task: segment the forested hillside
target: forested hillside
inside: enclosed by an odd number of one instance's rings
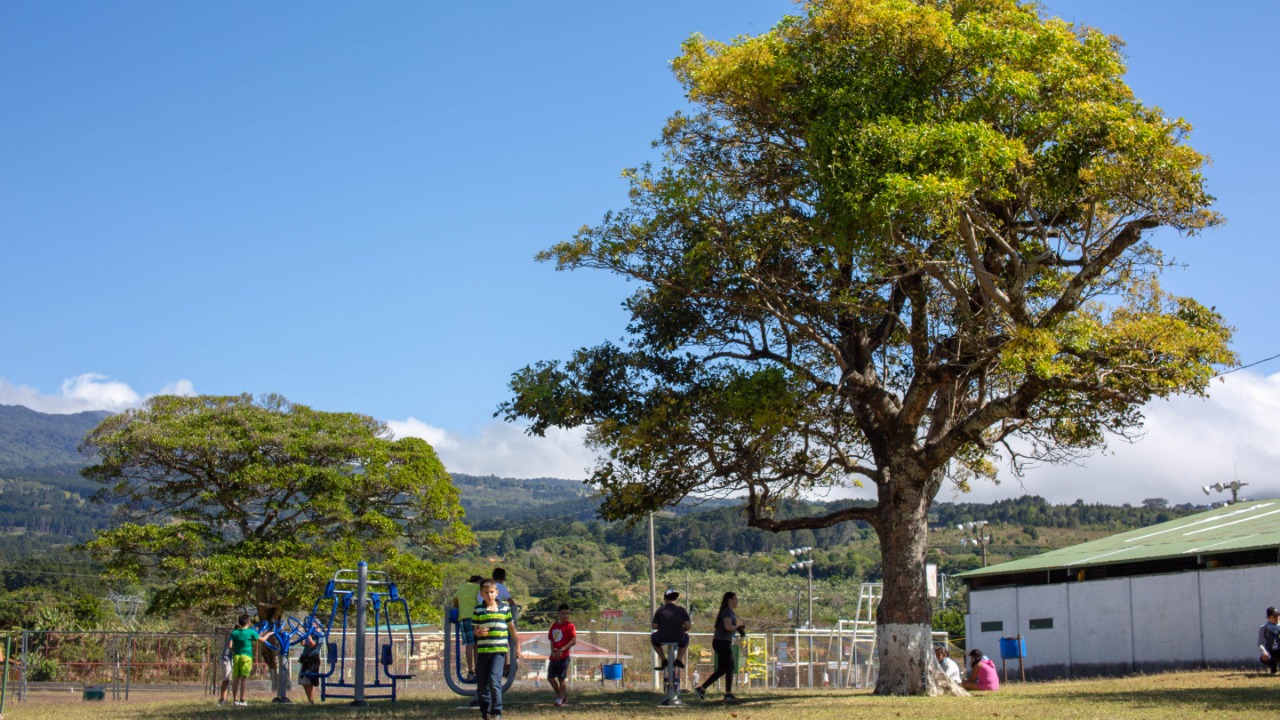
[[[436,606],[455,583],[474,572],[488,572],[497,564],[509,568],[512,588],[528,610],[528,623],[543,623],[557,604],[567,602],[588,622],[604,607],[625,611],[624,624],[645,627],[648,599],[648,540],[646,524],[606,523],[597,519],[598,496],[582,482],[551,478],[515,479],[454,473],[468,522],[477,532],[478,545],[456,557],[445,559],[446,581],[439,597],[425,598],[426,606]],[[75,473],[87,461],[75,452],[81,437],[99,422],[105,413],[56,416],[0,405],[0,573],[6,589],[0,595],[0,627],[22,622],[24,608],[36,603],[49,607],[42,622],[91,628],[111,619],[99,603],[106,590],[94,566],[72,549],[112,523],[112,507],[88,500],[98,488]],[[726,589],[743,594],[743,611],[759,629],[786,627],[795,622],[808,577],[789,568],[791,548],[810,547],[815,583],[815,623],[828,624],[854,613],[860,583],[881,578],[880,549],[870,528],[855,522],[820,530],[776,534],[746,527],[738,502],[723,499],[701,504],[687,504],[655,516],[655,543],[660,585],[681,588],[698,616],[712,608]],[[1203,508],[1188,505],[1173,507],[1155,497],[1133,507],[1090,503],[1050,504],[1040,497],[1028,496],[989,504],[939,503],[933,507],[930,560],[948,575],[981,565],[981,554],[955,526],[971,520],[989,520],[988,562],[996,563],[1171,519]],[[794,502],[781,508],[782,515],[832,511],[856,501]],[[938,616],[940,626],[956,627],[964,599],[957,594]],[[183,626],[205,621],[188,617],[149,620]]]
[[[60,415],[41,413],[22,406],[0,405],[0,477],[40,475],[51,480],[55,478],[79,479],[78,471],[86,462],[78,450],[81,439],[109,413],[99,411]]]

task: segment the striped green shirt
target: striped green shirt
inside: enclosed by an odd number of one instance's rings
[[[485,605],[477,605],[472,616],[473,628],[477,630],[484,628],[488,629],[488,634],[483,637],[476,633],[476,653],[506,653],[508,649],[508,623],[512,622],[513,618],[509,605],[500,601],[496,610],[488,610]]]

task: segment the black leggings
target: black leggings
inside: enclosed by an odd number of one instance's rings
[[[733,681],[736,669],[732,653],[732,640],[712,640],[712,647],[716,656],[718,669],[701,686],[704,690],[714,684],[716,680],[723,676],[725,680],[725,695],[732,694]]]

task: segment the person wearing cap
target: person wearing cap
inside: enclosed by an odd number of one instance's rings
[[[654,631],[651,635],[651,643],[660,660],[660,665],[654,669],[665,670],[669,661],[662,645],[673,643],[678,644],[678,652],[674,662],[675,667],[683,669],[689,638],[688,632],[691,627],[691,618],[687,611],[677,603],[679,592],[674,589],[667,589],[664,595],[664,603],[655,613],[652,619],[651,626]]]
[[[1259,659],[1262,664],[1269,667],[1272,675],[1277,674],[1278,666],[1280,666],[1280,615],[1275,607],[1267,607],[1266,612],[1267,621],[1258,628],[1258,642],[1261,653]]]
[[[960,684],[962,681],[960,670],[957,664],[948,654],[944,645],[937,645],[935,648],[935,656],[942,670],[953,683]]]
[[[999,677],[993,661],[989,658],[979,649],[975,648],[968,653],[971,669],[968,675],[961,683],[964,689],[972,691],[995,691],[999,689]]]

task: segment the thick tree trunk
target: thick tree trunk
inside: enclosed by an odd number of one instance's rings
[[[931,640],[931,605],[928,597],[925,570],[928,535],[927,514],[930,498],[922,484],[900,476],[890,483],[890,491],[881,493],[881,510],[875,524],[881,547],[884,578],[884,592],[877,616],[877,646],[879,654],[879,672],[875,693],[882,695],[917,695],[968,694],[964,690],[950,681],[935,660]]]

